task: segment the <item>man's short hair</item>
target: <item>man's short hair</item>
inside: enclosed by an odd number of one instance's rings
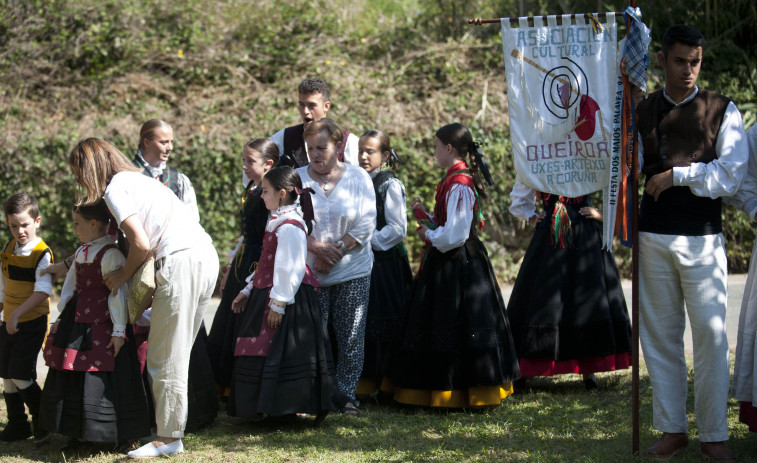
[[[676,43],[680,43],[686,45],[694,47],[704,47],[706,41],[704,36],[701,31],[693,27],[684,25],[676,25],[668,27],[663,36],[662,49],[664,55],[666,56]]]
[[[310,95],[314,94],[319,93],[323,95],[324,101],[330,101],[330,96],[329,87],[327,83],[323,80],[319,78],[309,78],[304,80],[299,84],[298,89],[298,94]]]
[[[11,196],[6,202],[4,206],[4,212],[6,216],[22,213],[28,209],[29,216],[33,219],[37,219],[39,216],[39,210],[37,201],[34,197],[26,193],[18,193]]]

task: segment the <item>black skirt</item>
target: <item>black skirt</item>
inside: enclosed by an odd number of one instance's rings
[[[432,247],[428,251],[412,290],[408,305],[407,323],[401,345],[393,355],[387,375],[395,386],[408,389],[439,390],[453,390],[473,387],[502,385],[519,378],[519,369],[503,299],[486,251],[480,240],[474,234],[462,247],[443,253]]]
[[[577,211],[588,203],[566,204],[571,221],[572,246],[557,249],[552,243],[549,216],[537,226],[522,263],[508,306],[508,314],[513,331],[516,350],[520,359],[545,359],[560,362],[594,357],[589,364],[603,364],[601,357],[631,357],[631,326],[617,268],[611,252],[602,249],[601,227],[597,221],[582,217]],[[593,371],[579,371],[586,374]]]
[[[149,411],[147,393],[143,384],[136,352],[136,346],[132,329],[127,326],[127,339],[115,359],[115,366],[112,372],[59,371],[51,368],[48,372],[40,402],[40,422],[43,429],[90,442],[117,442],[149,436],[152,418]],[[64,339],[68,338],[65,332],[57,331],[56,337],[60,334]]]
[[[194,343],[190,355],[188,383],[188,414],[185,431],[191,433],[196,431],[212,423],[217,416],[219,408],[218,397],[216,393],[212,367],[207,352],[206,342],[208,336],[203,322]]]
[[[386,373],[391,352],[401,340],[407,300],[412,282],[412,275],[407,256],[399,253],[393,249],[383,253],[374,251],[375,258],[371,277],[369,303],[366,320],[365,349],[364,363],[361,378],[369,378],[375,380],[376,385],[380,384],[380,380]]]
[[[222,293],[222,297],[214,316],[210,331],[207,338],[207,351],[211,366],[215,384],[225,388],[230,387],[234,358],[235,332],[238,316],[231,311],[232,302],[246,285],[245,279],[251,272],[251,265],[259,259],[262,243],[245,244],[238,268],[233,266],[229,271],[229,275]]]
[[[279,416],[296,413],[316,414],[320,412],[342,409],[347,400],[338,389],[331,349],[313,288],[302,284],[296,294],[294,304],[288,305],[281,324],[273,337],[267,356],[236,356],[227,411],[229,415],[247,418],[257,418],[264,415]],[[257,337],[264,323],[263,316],[268,300],[269,288],[254,288],[245,310],[241,315],[236,337]]]

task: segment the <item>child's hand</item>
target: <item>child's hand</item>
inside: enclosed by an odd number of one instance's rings
[[[107,344],[107,348],[112,348],[114,353],[114,357],[116,357],[121,349],[125,342],[125,338],[118,336],[112,336],[108,345]]]
[[[427,241],[426,235],[426,231],[430,230],[427,226],[423,225],[419,225],[416,229],[416,232],[419,237],[423,242]]]
[[[57,263],[51,264],[45,268],[40,270],[40,276],[44,276],[44,275],[48,274],[52,275],[53,280],[65,277],[67,273],[68,269],[63,262],[59,262],[61,263]]]
[[[421,199],[418,197],[416,197],[411,200],[411,209],[417,209],[419,208],[425,212],[425,208],[423,204]]]
[[[14,312],[5,323],[5,327],[8,334],[13,335],[17,333],[18,331],[18,315],[17,317],[15,310]]]
[[[269,310],[269,313],[267,321],[268,324],[271,328],[276,329],[280,326],[283,315],[276,312],[272,310]]]
[[[227,267],[220,284],[220,290],[221,292],[224,290],[228,277],[228,276],[231,271],[232,270],[228,267]]]
[[[585,206],[587,207],[583,207],[578,211],[581,215],[587,218],[596,220],[601,222],[603,219],[602,214],[596,208],[589,206]]]
[[[232,313],[238,314],[244,311],[247,303],[248,298],[245,294],[240,292],[237,296],[232,303]]]
[[[533,216],[528,219],[528,222],[530,226],[534,227],[542,221],[546,216],[546,212],[542,211],[537,215]]]

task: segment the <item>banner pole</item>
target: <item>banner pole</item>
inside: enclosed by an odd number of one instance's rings
[[[632,206],[632,310],[632,454],[638,454],[640,445],[640,399],[639,376],[639,360],[640,356],[639,335],[639,267],[638,263],[639,255],[638,237],[639,239],[638,224],[638,186],[639,178],[638,139],[636,126],[634,123],[633,141],[631,186],[632,196],[631,200]],[[637,8],[637,0],[630,0],[629,5],[633,8]],[[630,104],[634,104],[633,97]],[[628,28],[628,18],[626,24]]]
[[[476,17],[478,18],[467,19],[468,24],[473,25],[498,24],[501,22],[501,18],[490,18],[486,19]],[[547,18],[546,14],[541,16],[531,16],[525,17],[531,26],[536,18],[543,20]],[[572,19],[580,15],[573,14],[568,15],[552,15],[557,17],[558,25],[561,24],[562,16],[568,16]],[[594,14],[598,19],[602,19],[606,17],[608,13],[604,12]],[[509,20],[513,22],[518,22],[520,18],[518,17],[510,17]],[[623,12],[614,12],[616,17],[621,17]]]

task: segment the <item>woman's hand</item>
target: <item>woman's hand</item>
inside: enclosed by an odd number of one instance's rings
[[[51,324],[50,330],[50,334],[55,334],[57,331],[59,323],[59,320],[57,320]]]
[[[67,273],[68,269],[62,261],[58,263],[51,264],[47,267],[40,270],[40,276],[44,276],[44,275],[48,274],[52,275],[53,280],[65,277]]]
[[[283,315],[276,312],[272,310],[269,310],[269,313],[267,321],[268,324],[271,328],[276,329],[281,325],[281,320],[282,322]]]
[[[317,258],[316,259],[315,266],[315,270],[320,273],[329,273],[333,265],[329,263],[325,260],[319,257]]]
[[[233,313],[238,314],[244,311],[248,300],[248,296],[240,292],[233,301],[231,309]]]
[[[601,222],[603,219],[602,214],[595,208],[590,206],[586,206],[579,209],[579,213],[584,217],[595,220]]]
[[[323,260],[330,266],[335,265],[344,255],[341,245],[334,243],[326,243],[318,241],[314,241],[314,251],[318,258]]]
[[[111,294],[115,295],[120,287],[127,283],[128,279],[124,267],[118,269],[103,276],[103,281],[107,287],[111,290]]]
[[[423,225],[419,225],[416,229],[416,233],[423,242],[427,242],[426,233],[429,229],[427,226]]]
[[[528,222],[530,226],[534,227],[540,223],[546,216],[546,212],[545,211],[541,211],[538,215],[535,215],[529,218]]]
[[[121,349],[125,342],[125,338],[118,336],[112,336],[108,345],[107,344],[107,348],[112,348],[114,353],[113,356],[116,357]]]

